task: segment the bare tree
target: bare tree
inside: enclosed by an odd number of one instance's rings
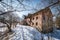
[[[6,11],[8,12],[1,13],[0,16],[0,22],[6,24],[9,30],[9,32],[13,31],[11,29],[12,25],[16,26],[16,24],[20,21],[16,21],[20,19],[19,18],[14,16],[12,12],[10,11]]]
[[[7,12],[2,11],[0,12],[0,22],[4,23],[5,24],[6,24],[9,30],[11,32],[11,26],[12,26],[12,24],[15,24],[15,27],[18,22],[16,17],[13,17],[13,15],[10,15],[13,12],[18,10],[12,6],[12,4],[11,5],[7,4],[7,3],[3,2],[3,0],[0,0],[0,3],[7,10]],[[24,10],[21,10],[19,12],[21,12],[21,11],[26,11],[27,10],[25,7],[25,6],[27,6],[29,7],[29,6],[22,3],[24,0],[22,1],[22,0],[15,0],[20,3],[19,4],[23,5]],[[8,9],[6,8],[6,6],[12,9],[11,10],[9,12]],[[11,3],[12,3],[12,0],[11,0]],[[11,11],[11,10],[14,10],[14,11]],[[7,0],[7,1],[9,1]],[[30,10],[28,9],[28,10]],[[9,14],[7,15],[7,14]],[[7,18],[7,17],[9,17]],[[16,6],[17,7],[17,6]],[[1,17],[2,16],[2,17]]]

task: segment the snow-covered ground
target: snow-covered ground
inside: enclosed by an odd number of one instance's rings
[[[39,32],[34,28],[29,26],[17,25],[17,27],[13,30],[15,31],[15,35],[10,38],[10,40],[43,40],[41,39],[46,40],[60,40],[60,30],[56,30],[52,33],[46,34],[42,34]]]
[[[56,30],[52,33],[47,34],[43,34],[38,31],[34,28],[29,26],[17,25],[17,27],[13,29],[14,34],[13,32],[13,34],[9,36],[9,40],[60,40],[60,30]]]
[[[33,28],[28,26],[18,25],[17,26],[14,30],[15,32],[16,33],[12,35],[14,36],[10,37],[10,40],[40,40],[41,38],[41,36],[39,35],[41,35],[37,30]]]
[[[52,33],[44,34],[43,35],[43,39],[46,40],[60,40],[60,30],[57,30]]]
[[[0,27],[0,32],[3,32],[7,30],[7,27],[2,27],[1,29]]]

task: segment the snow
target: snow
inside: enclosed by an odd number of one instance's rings
[[[0,32],[5,32],[7,29],[7,27],[2,27],[4,28],[0,28]]]
[[[40,40],[41,39],[41,36],[40,36],[41,34],[37,30],[31,27],[28,26],[18,25],[14,30],[15,31],[15,34],[12,35],[13,37],[10,37],[10,39],[9,40]],[[14,35],[14,36],[13,35]]]
[[[9,40],[43,40],[41,39],[46,40],[60,40],[60,30],[55,30],[51,33],[45,34],[41,33],[34,28],[30,26],[18,25],[17,24],[16,28],[12,29],[14,33],[11,35],[9,35]]]

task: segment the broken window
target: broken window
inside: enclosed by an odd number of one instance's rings
[[[31,24],[34,25],[34,23]]]
[[[34,18],[33,19],[34,21]]]
[[[36,21],[38,18],[39,17],[36,17]]]
[[[37,21],[36,24],[37,25],[38,25]]]

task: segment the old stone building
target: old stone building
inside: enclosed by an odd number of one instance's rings
[[[42,32],[51,32],[53,29],[53,16],[49,8],[44,8],[46,9],[43,9],[33,14],[28,14],[28,16],[25,16],[25,19],[28,25],[29,25],[36,28],[37,29]]]

